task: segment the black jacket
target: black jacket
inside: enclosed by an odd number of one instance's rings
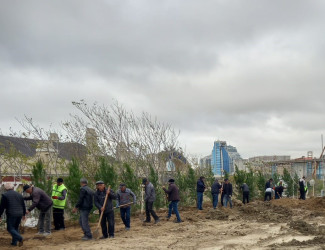
[[[94,191],[90,188],[88,186],[84,186],[80,188],[80,194],[79,199],[75,207],[79,209],[80,210],[91,210],[93,207],[93,203]]]
[[[211,188],[211,194],[219,194],[221,188],[221,184],[218,182],[214,182]]]
[[[9,217],[18,217],[25,216],[26,210],[25,204],[24,201],[23,196],[17,192],[13,190],[8,190],[6,193],[2,194],[2,196],[0,208],[0,218],[3,213],[5,209],[6,211],[6,215]]]
[[[199,192],[203,193],[205,190],[205,184],[204,183],[200,178],[197,182],[197,192]]]
[[[224,187],[223,193],[226,195],[232,195],[232,190],[233,192],[232,185],[231,183],[227,183],[229,184],[224,184],[223,188]]]
[[[269,180],[267,183],[266,181],[265,188],[265,189],[269,188],[273,188],[274,186],[273,181],[272,184]]]
[[[104,204],[105,199],[106,195],[106,189],[107,191],[106,187],[104,191],[99,191],[98,189],[95,193],[94,197],[95,205],[98,209],[100,211]],[[116,200],[117,197],[113,190],[110,190],[110,193],[107,199],[105,211],[104,213],[107,213],[113,210],[113,200]]]
[[[275,192],[279,194],[281,197],[284,190],[284,187],[282,186],[278,186],[275,188]]]

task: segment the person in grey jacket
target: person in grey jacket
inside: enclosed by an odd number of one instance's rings
[[[23,244],[23,237],[19,233],[19,226],[21,219],[25,220],[26,209],[23,197],[20,193],[14,191],[14,187],[12,183],[5,183],[4,187],[6,191],[2,196],[0,208],[0,223],[1,221],[1,217],[5,209],[7,217],[6,219],[7,225],[7,231],[11,234],[12,238],[11,246],[17,246],[17,241],[20,248]]]
[[[145,200],[146,218],[145,223],[149,223],[151,220],[151,214],[154,219],[155,221],[155,224],[159,222],[160,220],[153,209],[153,204],[156,198],[155,191],[153,184],[149,182],[147,178],[144,178],[143,181],[143,185],[145,185]]]
[[[24,192],[31,194],[30,195],[29,197],[25,197],[24,200],[32,200],[32,205],[27,209],[26,214],[29,214],[35,207],[39,209],[40,210],[39,219],[38,232],[39,230],[38,235],[49,236],[51,233],[51,210],[53,203],[51,199],[42,189],[35,187],[30,186],[25,184],[23,188]]]
[[[94,191],[90,188],[87,186],[88,182],[86,179],[82,178],[80,181],[80,187],[81,185],[80,191],[80,195],[79,199],[72,212],[76,213],[79,208],[80,215],[79,222],[82,229],[84,233],[84,235],[81,240],[90,240],[92,239],[92,235],[91,230],[89,224],[89,215],[93,207]]]
[[[246,200],[248,204],[249,202],[249,187],[246,183],[242,183],[244,184],[240,187],[243,192],[243,203],[246,204]]]
[[[120,184],[120,188],[117,193],[117,207],[120,207],[120,212],[121,218],[125,226],[126,231],[127,230],[130,230],[130,214],[131,208],[130,203],[133,202],[134,205],[136,202],[136,197],[134,193],[128,188],[126,188],[126,184],[122,183]],[[132,201],[131,200],[132,197]]]

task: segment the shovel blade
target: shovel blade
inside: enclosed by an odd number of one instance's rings
[[[99,228],[97,228],[93,233],[93,238],[97,240],[99,237]]]

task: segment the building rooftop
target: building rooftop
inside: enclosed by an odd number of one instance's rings
[[[2,147],[6,153],[10,152],[12,147],[24,155],[28,157],[34,157],[37,152],[38,146],[44,144],[49,141],[45,141],[34,139],[5,136],[0,135],[0,150]],[[87,148],[83,145],[78,143],[68,142],[53,142],[53,148],[58,150],[58,154],[59,158],[70,160],[74,157],[78,157],[83,156],[87,154]]]

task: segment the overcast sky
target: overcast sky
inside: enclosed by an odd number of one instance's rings
[[[297,158],[312,150],[318,157],[321,150],[321,134],[325,132],[324,96],[325,90],[325,1],[278,1],[184,0],[144,1],[140,0],[90,1],[16,1],[1,1],[0,14],[0,127],[3,133],[7,133],[9,127],[20,129],[15,117],[20,118],[25,114],[35,119],[42,127],[56,126],[74,111],[70,101],[84,99],[89,103],[96,102],[108,105],[115,99],[136,112],[147,111],[161,120],[168,122],[181,131],[180,141],[188,153],[204,156],[211,153],[214,139],[224,140],[236,147],[244,158],[259,155],[287,154]]]

